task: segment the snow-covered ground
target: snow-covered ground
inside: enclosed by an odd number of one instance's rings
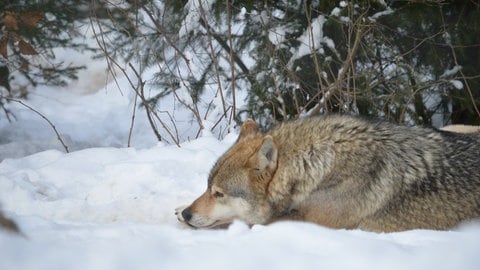
[[[0,165],[0,199],[6,213],[17,222],[24,235],[18,236],[0,230],[0,269],[227,269],[360,269],[479,269],[480,227],[473,225],[447,232],[421,230],[387,234],[381,234],[352,230],[333,230],[311,224],[288,222],[250,228],[241,222],[236,222],[225,230],[194,230],[177,222],[173,212],[176,206],[189,202],[204,190],[209,169],[216,157],[234,141],[234,136],[229,136],[221,142],[214,138],[203,138],[183,144],[181,148],[174,146],[154,146],[148,149],[138,150],[131,148],[90,148],[66,154],[57,150],[49,150],[18,159],[6,159]]]
[[[128,269],[476,269],[480,268],[480,224],[471,224],[449,231],[435,231],[421,230],[387,234],[380,234],[354,230],[333,230],[311,224],[288,222],[250,228],[241,222],[236,222],[225,230],[195,230],[178,223],[174,214],[174,207],[192,202],[205,188],[209,170],[216,158],[236,140],[236,134],[229,135],[220,141],[208,134],[198,139],[182,143],[181,147],[156,142],[141,111],[137,115],[131,149],[126,147],[133,103],[131,93],[119,91],[113,87],[96,91],[69,91],[72,89],[51,89],[43,87],[35,90],[26,102],[49,118],[57,127],[72,151],[65,153],[48,124],[41,118],[19,104],[10,104],[10,109],[17,115],[17,121],[9,124],[2,116],[0,126],[0,203],[4,213],[18,224],[23,235],[16,235],[0,230],[0,270],[29,269],[87,269],[91,270]],[[91,70],[82,76],[95,77],[100,70]]]

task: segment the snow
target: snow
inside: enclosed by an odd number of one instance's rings
[[[336,16],[338,17],[340,15],[341,9],[337,7],[336,7],[334,8],[333,8],[330,14],[332,16]]]
[[[202,15],[202,9],[205,13],[210,9],[208,8],[213,2],[210,0],[189,0],[185,5],[186,9],[188,10],[187,15],[181,28],[178,35],[182,37],[186,36],[189,31],[198,31],[199,24],[198,23]]]
[[[270,43],[271,41],[273,45],[278,46],[283,42],[285,41],[286,33],[285,28],[281,26],[279,27],[277,27],[274,29],[269,30],[269,34],[268,36]]]
[[[453,76],[457,74],[462,68],[462,66],[458,65],[456,65],[450,69],[445,70],[439,77],[440,78],[444,78]]]
[[[64,88],[36,88],[26,102],[49,118],[69,144],[71,152],[65,154],[50,128],[42,118],[16,103],[9,104],[9,108],[16,114],[17,120],[11,124],[1,117],[0,204],[4,213],[18,224],[22,234],[13,234],[0,229],[0,270],[117,269],[323,269],[477,269],[480,264],[480,224],[471,223],[449,231],[417,230],[386,234],[352,230],[336,230],[299,222],[280,222],[266,226],[258,225],[251,227],[237,220],[228,229],[196,230],[179,223],[173,212],[177,206],[188,204],[205,190],[209,171],[216,160],[236,139],[236,133],[230,134],[221,140],[208,133],[197,139],[183,142],[180,147],[156,141],[140,107],[138,111],[130,149],[126,145],[134,103],[126,80],[119,79],[120,91],[109,84],[97,91],[69,91],[71,86]],[[101,76],[102,72],[92,66],[85,73],[83,79]],[[180,133],[185,133],[188,125],[179,125]]]
[[[371,16],[369,18],[370,21],[374,22],[379,18],[383,16],[389,15],[393,13],[394,11],[389,7],[388,6],[385,10],[378,12]]]
[[[293,57],[288,61],[292,64],[295,60],[312,53],[312,51],[317,51],[321,54],[325,53],[323,52],[322,42],[325,42],[325,38],[323,34],[323,26],[326,21],[325,16],[321,15],[312,20],[311,25],[307,29],[298,39],[300,45],[293,53]],[[334,41],[331,41],[328,45],[332,46],[335,44],[330,44]]]
[[[457,80],[450,80],[449,82],[457,89],[463,89],[463,83],[461,81]]]

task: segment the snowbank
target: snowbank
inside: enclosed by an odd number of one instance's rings
[[[128,92],[123,93],[111,84],[101,90],[91,94],[80,94],[74,91],[44,87],[32,91],[25,103],[41,113],[51,121],[55,126],[70,150],[77,150],[92,147],[114,146],[119,147],[127,145],[133,107],[133,94]],[[64,150],[50,125],[38,115],[28,108],[18,103],[12,102],[7,107],[15,114],[15,120],[10,123],[4,117],[0,117],[0,160],[9,157],[21,157],[41,151],[51,149]],[[132,145],[141,148],[149,147],[155,145],[156,141],[149,128],[143,110],[138,110],[132,137]]]
[[[24,236],[13,235],[0,230],[0,269],[103,269],[270,269],[479,269],[480,227],[475,225],[448,232],[422,230],[388,234],[381,234],[352,230],[334,230],[307,223],[284,222],[266,226],[248,226],[240,222],[235,223],[225,230],[195,230],[178,223],[173,213],[176,206],[190,202],[205,189],[209,170],[217,158],[235,140],[235,136],[229,136],[221,142],[208,136],[182,145],[182,147],[159,145],[149,149],[137,150],[130,148],[92,148],[66,154],[56,150],[50,150],[18,159],[7,159],[0,163],[0,201],[6,213],[17,222]]]

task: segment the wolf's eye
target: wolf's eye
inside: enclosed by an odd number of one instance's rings
[[[220,192],[216,191],[214,194],[215,199],[216,198],[220,198],[224,197],[224,194]]]

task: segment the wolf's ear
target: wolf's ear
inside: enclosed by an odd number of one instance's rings
[[[276,146],[273,140],[272,136],[268,135],[263,139],[262,145],[259,150],[257,154],[257,165],[260,170],[264,170],[266,169],[270,171],[276,170],[278,155],[278,151]]]
[[[259,131],[259,129],[257,125],[253,120],[249,118],[243,124],[241,128],[239,138],[238,136],[237,142],[246,137],[249,135],[257,134]]]

